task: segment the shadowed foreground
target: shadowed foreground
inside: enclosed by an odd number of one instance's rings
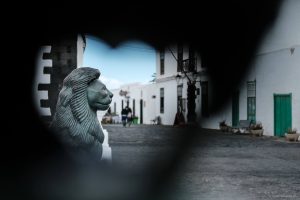
[[[179,166],[174,176],[171,177],[170,183],[163,194],[161,193],[159,198],[164,199],[187,199],[191,200],[196,199],[300,199],[300,143],[289,143],[273,137],[252,137],[248,135],[234,135],[213,130],[199,130],[199,137],[195,138],[193,148],[186,154],[184,162]],[[115,165],[134,171],[142,171],[153,165],[154,161],[159,162],[169,158],[168,157],[177,143],[176,138],[184,134],[188,135],[185,128],[176,128],[165,126],[150,126],[144,125],[125,128],[118,125],[108,125],[103,127],[109,131],[110,137],[109,142],[112,148],[113,162]]]

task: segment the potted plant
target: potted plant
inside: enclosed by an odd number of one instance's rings
[[[300,135],[300,134],[297,134],[297,130],[295,127],[294,129],[288,128],[287,133],[285,135],[286,140],[289,141],[298,141],[298,139]]]
[[[137,116],[133,116],[132,118],[133,122],[133,124],[138,124],[138,117]]]
[[[252,125],[250,128],[250,133],[253,135],[258,136],[262,136],[263,134],[263,132],[264,130],[261,122],[257,122],[257,123]]]
[[[225,120],[224,120],[220,122],[219,121],[219,126],[221,131],[223,132],[227,132],[228,130],[228,125],[227,125]]]

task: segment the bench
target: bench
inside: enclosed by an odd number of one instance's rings
[[[251,124],[252,124],[252,120],[240,120],[238,124],[238,126],[233,126],[232,128],[234,133],[238,132],[243,133],[249,132]]]

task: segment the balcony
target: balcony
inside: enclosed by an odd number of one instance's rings
[[[197,59],[195,58],[191,58],[193,59],[186,59],[182,61],[182,70],[180,71],[187,72],[196,72],[197,70]]]

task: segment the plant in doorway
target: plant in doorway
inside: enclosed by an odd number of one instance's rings
[[[264,130],[261,122],[258,122],[250,126],[250,133],[255,136],[263,136],[263,134]]]
[[[297,133],[297,129],[295,128],[293,129],[289,128],[288,127],[287,132],[285,135],[286,140],[289,141],[298,141],[299,139],[300,134]]]

